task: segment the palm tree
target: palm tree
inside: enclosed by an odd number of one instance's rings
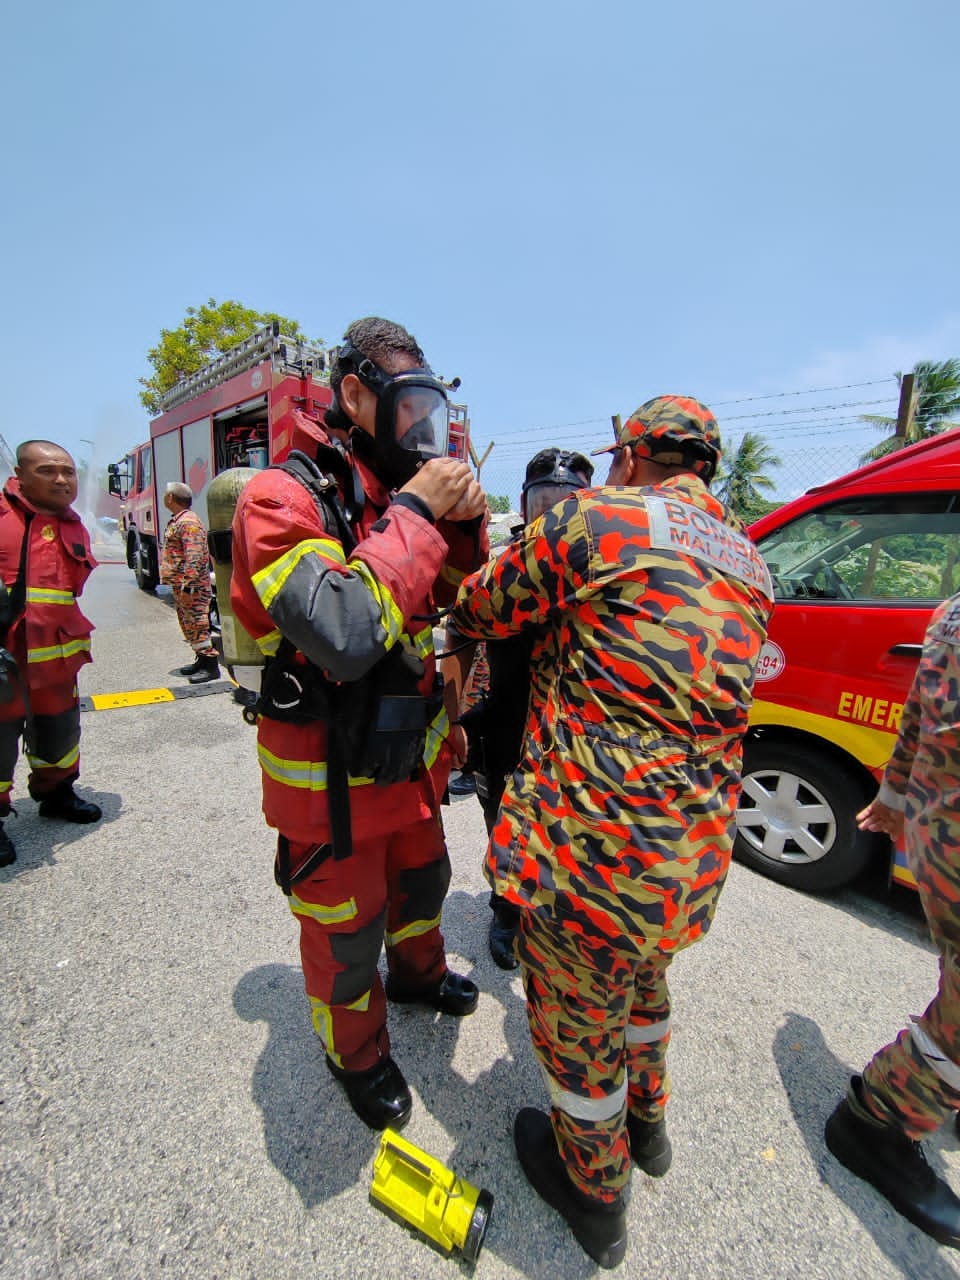
[[[765,469],[779,466],[782,462],[758,434],[747,432],[743,436],[731,463],[722,469],[718,477],[718,496],[734,513],[748,523],[771,509],[772,504],[763,497],[760,491],[773,489],[775,485],[773,480],[765,473]]]
[[[952,358],[939,362],[918,360],[913,369],[915,380],[915,408],[904,435],[895,435],[896,419],[874,415],[863,415],[862,420],[887,433],[887,438],[866,452],[860,460],[861,464],[883,457],[906,446],[960,425],[949,418],[960,413],[960,358]],[[902,385],[903,374],[899,372],[895,375],[898,385]]]

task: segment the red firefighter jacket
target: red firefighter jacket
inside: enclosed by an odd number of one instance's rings
[[[19,661],[29,689],[72,684],[80,667],[91,661],[91,634],[94,628],[76,604],[87,578],[96,566],[86,529],[72,507],[59,516],[36,510],[22,495],[16,478],[9,479],[0,498],[0,576],[9,589],[17,579],[27,515],[31,514],[26,563],[26,600],[24,612],[11,628],[5,645]]]
[[[425,696],[433,690],[435,673],[432,618],[437,606],[452,603],[460,582],[488,553],[485,529],[477,536],[459,525],[441,521],[438,526],[388,494],[376,476],[355,457],[352,463],[362,480],[366,503],[354,530],[358,543],[349,553],[327,529],[313,497],[303,485],[282,470],[268,469],[255,476],[241,492],[233,522],[233,564],[231,602],[238,621],[256,641],[265,657],[276,653],[283,636],[335,683],[359,680],[396,644],[418,653],[425,665],[419,689]],[[327,728],[322,720],[297,726],[261,717],[258,726],[258,751],[263,783],[263,809],[267,822],[292,840],[323,844],[331,839],[327,791]],[[361,776],[348,779],[353,836],[363,838],[395,830],[437,812],[450,769],[449,720],[442,707],[428,728],[422,771],[416,781],[381,785]]]
[[[641,954],[652,945],[671,952],[707,932],[730,860],[741,760],[754,674],[773,601],[768,571],[740,524],[693,474],[682,474],[653,487],[579,490],[532,525],[497,559],[465,583],[451,618],[458,631],[489,641],[520,632],[533,635],[530,701],[523,760],[508,782],[488,853],[487,872],[499,894],[577,931]]]

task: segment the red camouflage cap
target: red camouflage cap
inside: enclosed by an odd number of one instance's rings
[[[709,409],[695,398],[676,395],[665,395],[650,400],[637,409],[620,427],[614,444],[592,451],[591,457],[628,445],[639,455],[667,465],[685,465],[698,474],[712,474],[719,460],[721,449],[720,433],[715,417]]]

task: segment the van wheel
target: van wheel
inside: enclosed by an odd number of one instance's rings
[[[866,866],[877,844],[871,833],[858,831],[855,816],[868,800],[861,780],[838,760],[823,758],[806,747],[780,743],[765,744],[761,738],[745,745],[742,795],[738,806],[734,858],[769,878],[795,888],[815,892],[835,889],[852,881]]]
[[[143,592],[153,593],[160,578],[154,566],[154,557],[151,546],[142,541],[136,530],[132,536],[132,565],[137,584]]]

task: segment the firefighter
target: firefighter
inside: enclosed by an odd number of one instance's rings
[[[934,942],[941,956],[939,989],[927,1009],[850,1080],[847,1093],[826,1123],[827,1148],[852,1172],[873,1184],[901,1214],[941,1243],[960,1248],[960,1199],[927,1163],[920,1143],[960,1110],[960,809],[960,595],[954,595],[935,610],[928,627],[916,675],[903,709],[897,740],[876,797],[857,817],[863,830],[885,833],[896,842],[905,837],[906,854]]]
[[[75,795],[73,784],[79,775],[80,716],[77,683],[77,671],[91,660],[90,639],[93,627],[76,602],[95,564],[87,531],[72,506],[79,486],[74,460],[62,447],[50,441],[29,440],[17,448],[15,473],[0,494],[0,657],[0,866],[15,862],[15,848],[2,824],[12,810],[11,795],[19,742],[22,737],[30,766],[27,791],[39,804],[39,816],[77,823],[94,823],[102,816],[100,807]]]
[[[518,948],[533,1046],[549,1087],[551,1115],[526,1107],[515,1118],[514,1142],[523,1171],[538,1194],[563,1215],[582,1248],[603,1267],[615,1267],[627,1252],[624,1194],[632,1158],[651,1177],[666,1173],[672,1156],[663,1116],[670,1091],[665,1058],[670,1034],[667,970],[674,954],[708,932],[729,863],[751,686],[773,600],[768,571],[739,523],[707,489],[720,457],[719,431],[711,411],[690,397],[662,396],[643,405],[616,431],[607,486],[576,490],[532,525],[506,553],[464,584],[451,618],[459,631],[487,641],[532,633],[531,697],[521,766],[508,780],[488,851],[487,871],[496,893],[520,909]]]
[[[279,830],[276,875],[298,920],[305,985],[328,1066],[360,1118],[374,1129],[405,1124],[411,1109],[410,1091],[391,1054],[384,1000],[422,1004],[455,1017],[472,1013],[479,997],[474,982],[448,970],[439,920],[451,873],[439,813],[450,769],[465,756],[465,738],[436,673],[432,629],[437,605],[453,602],[459,582],[487,556],[486,501],[467,464],[447,455],[448,411],[444,384],[430,371],[421,348],[404,328],[380,318],[368,318],[351,324],[331,363],[334,405],[326,414],[330,431],[348,434],[346,447],[298,410],[295,450],[285,464],[305,472],[299,479],[274,467],[258,474],[244,487],[234,518],[231,599],[237,618],[269,658],[259,704],[258,743],[266,821]],[[385,991],[376,966],[385,942],[388,974]],[[318,479],[309,480],[310,461],[317,463]]]
[[[169,482],[162,502],[171,515],[165,530],[159,579],[172,587],[178,621],[185,639],[195,653],[195,662],[180,669],[179,674],[189,677],[191,685],[215,680],[220,674],[218,653],[211,640],[210,623],[211,581],[207,533],[199,517],[192,509],[193,495],[189,486],[180,482]]]
[[[475,757],[476,791],[481,804],[488,836],[493,832],[507,776],[520,764],[523,734],[529,698],[532,634],[527,632],[485,645],[488,673],[485,696],[463,714],[462,721],[468,735],[468,758]],[[522,537],[525,528],[574,489],[588,487],[593,474],[593,464],[582,454],[554,447],[539,451],[527,464],[521,495],[522,523],[512,528],[513,541]],[[493,913],[488,932],[488,946],[495,963],[505,971],[517,968],[515,941],[520,909],[491,891],[490,906]],[[448,624],[447,648],[453,650],[463,643],[454,626]]]

